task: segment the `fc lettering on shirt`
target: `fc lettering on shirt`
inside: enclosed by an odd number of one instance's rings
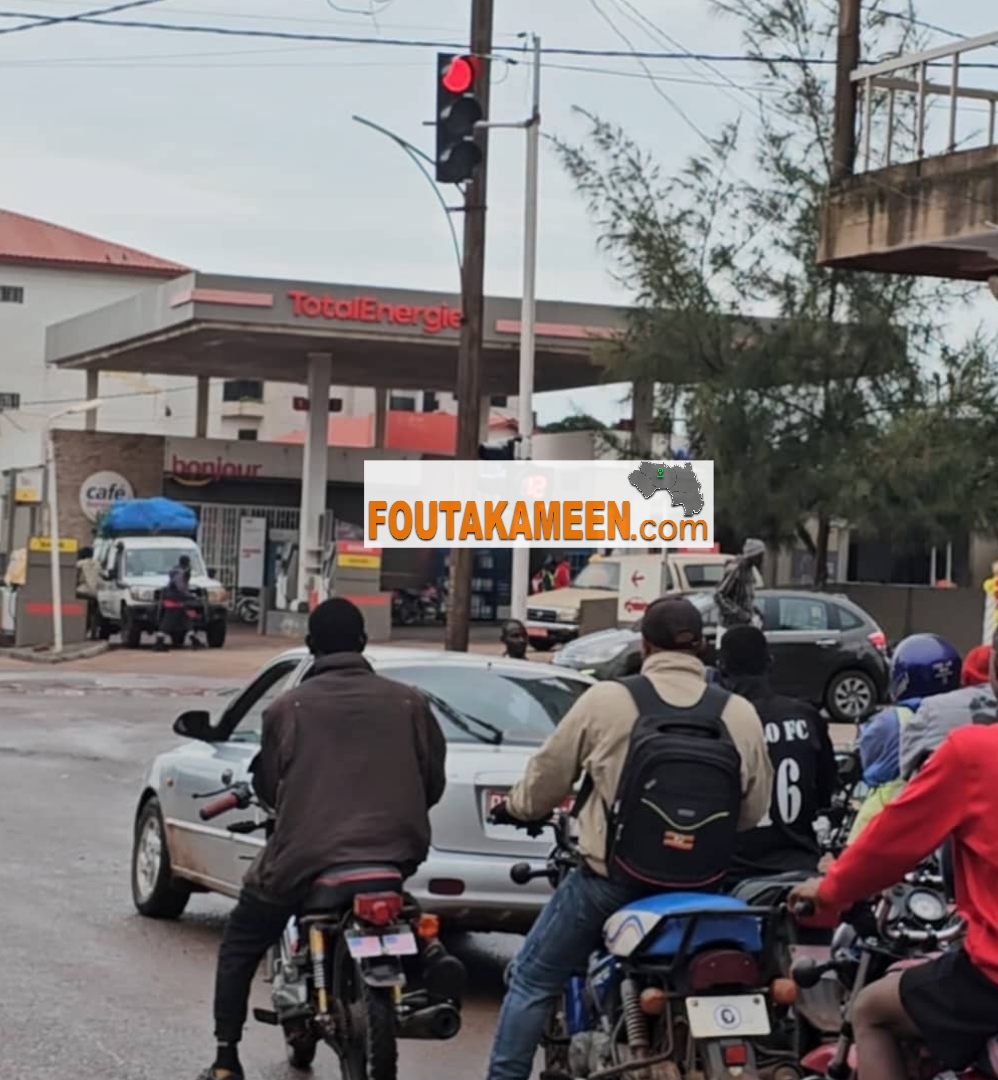
[[[768,744],[778,743],[784,738],[787,742],[800,741],[808,741],[810,737],[810,728],[807,721],[802,719],[789,719],[779,723],[769,722],[764,725],[764,734]]]

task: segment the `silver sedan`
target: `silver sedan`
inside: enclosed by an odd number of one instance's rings
[[[550,838],[533,839],[508,826],[493,826],[485,819],[489,809],[522,776],[529,757],[593,680],[546,664],[416,649],[370,647],[365,654],[379,674],[419,688],[427,695],[448,743],[446,792],[432,814],[432,847],[428,858],[408,887],[426,910],[437,913],[448,926],[477,931],[506,930],[524,932],[551,894],[543,880],[516,887],[509,878],[510,866],[523,860],[542,867]],[[305,649],[295,649],[273,658],[212,722],[212,742],[189,741],[156,757],[145,776],[136,811],[131,877],[134,902],[141,914],[159,918],[179,918],[193,892],[214,892],[235,898],[247,867],[264,842],[258,834],[231,833],[227,827],[250,813],[233,810],[207,823],[200,822],[197,796],[249,778],[249,766],[259,747],[263,712],[275,698],[304,679],[313,661]],[[205,724],[207,715],[192,718]]]

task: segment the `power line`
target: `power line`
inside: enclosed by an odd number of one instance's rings
[[[151,21],[99,18],[77,15],[71,21],[77,24],[117,28],[154,30],[166,32],[321,43],[460,51],[467,52],[467,42],[411,38],[391,38],[372,36],[312,33],[228,26],[157,22]],[[759,58],[749,54],[690,53],[685,51],[600,49],[544,46],[541,52],[547,55],[623,59],[693,60],[714,63],[758,64]],[[836,62],[831,57],[766,56],[766,63],[772,65],[799,65],[832,66]],[[0,18],[38,19],[36,15],[19,11],[0,10]],[[491,53],[506,52],[522,55],[522,45],[507,45],[495,44]],[[997,63],[964,63],[962,69],[998,69]],[[928,67],[950,67],[942,62]],[[158,0],[140,0],[144,3],[152,3]]]
[[[673,98],[660,87],[647,63],[637,55],[635,47],[625,33],[617,26],[613,20],[601,7],[598,0],[589,0],[591,6],[616,35],[627,44],[635,58],[645,73],[653,89],[673,110],[709,147],[713,148],[715,144],[676,102]]]
[[[89,21],[95,17],[110,14],[163,2],[163,0],[128,0],[113,6],[62,16],[17,15],[16,17],[33,19],[32,21],[1,29],[0,35],[7,35],[53,25]]]

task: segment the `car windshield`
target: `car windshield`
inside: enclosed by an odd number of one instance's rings
[[[579,588],[615,591],[619,590],[620,566],[619,562],[600,560],[590,563],[581,570],[573,582],[573,586]]]
[[[447,741],[456,743],[515,744],[537,745],[547,739],[563,716],[589,685],[584,681],[557,675],[521,676],[512,671],[460,665],[435,664],[392,669],[385,672],[388,677],[424,690]]]
[[[168,575],[178,563],[180,556],[185,555],[191,560],[191,577],[201,577],[206,575],[199,551],[194,548],[156,548],[129,549],[125,550],[124,577],[148,577]]]

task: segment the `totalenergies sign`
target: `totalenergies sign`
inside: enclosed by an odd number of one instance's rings
[[[292,290],[287,294],[292,304],[292,316],[297,317],[374,324],[388,324],[401,327],[414,327],[424,334],[435,335],[445,330],[459,330],[461,326],[461,311],[444,303],[437,305],[417,305],[385,302],[370,296],[357,296],[350,298],[334,297],[328,294],[317,295],[301,290]]]

